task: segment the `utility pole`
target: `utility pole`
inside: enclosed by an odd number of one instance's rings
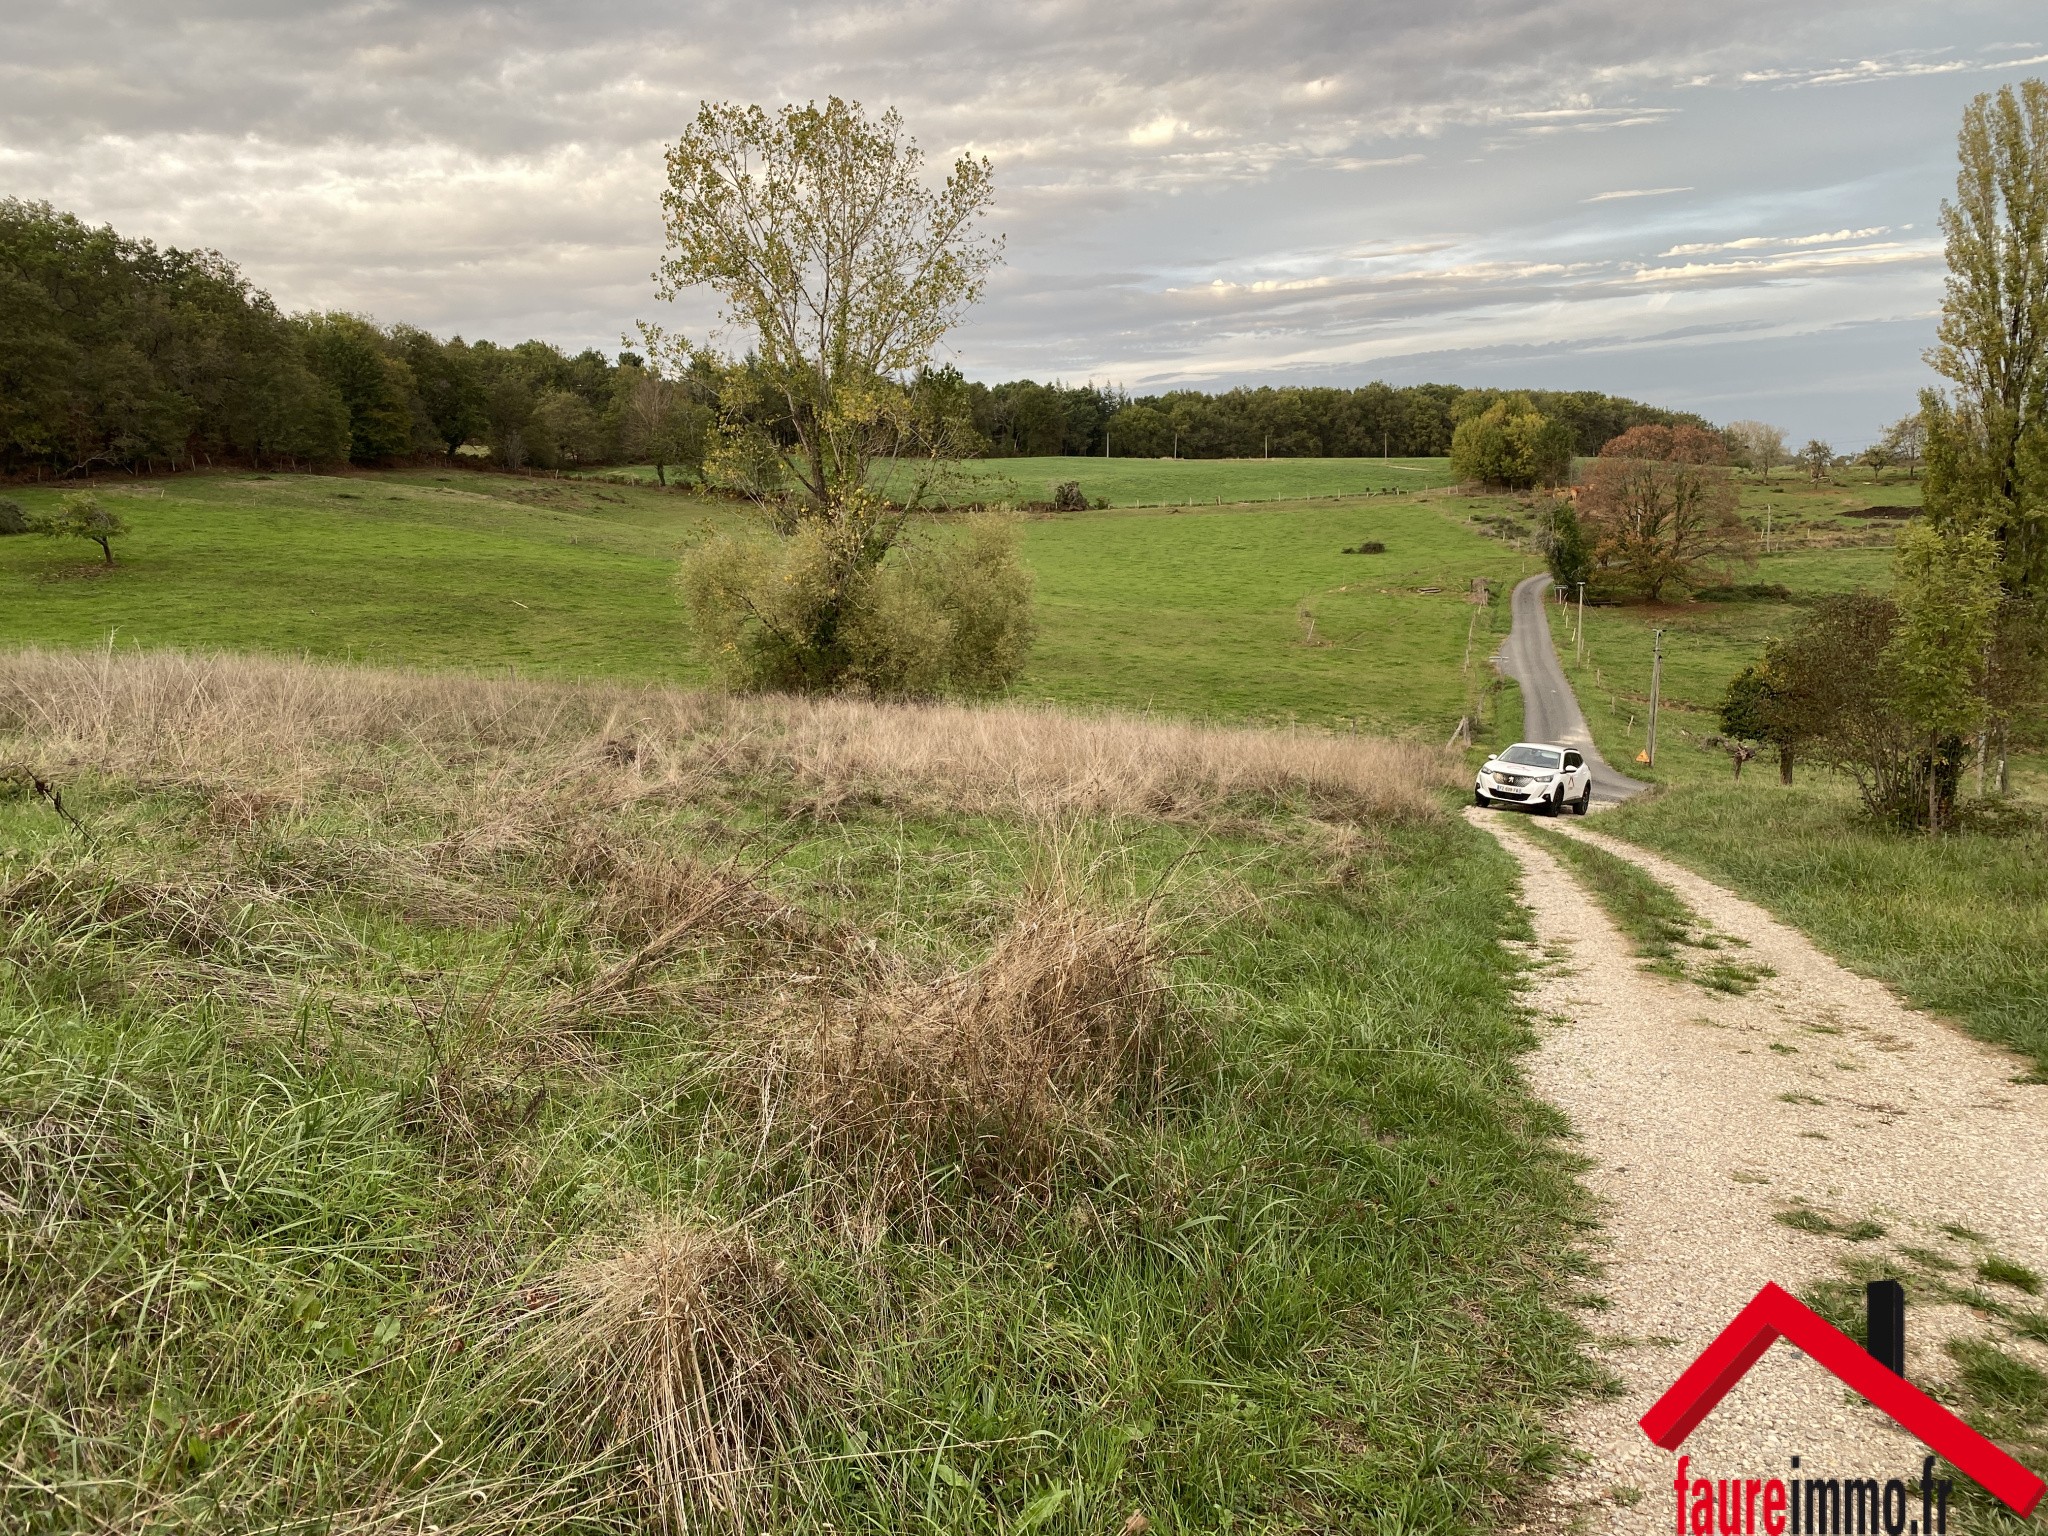
[[[1663,630],[1653,629],[1653,667],[1648,716],[1646,754],[1649,766],[1654,767],[1656,752],[1656,738],[1658,719],[1661,678],[1661,638]]]
[[[1389,443],[1389,430],[1383,426],[1383,462],[1390,462]]]
[[[1577,601],[1577,613],[1575,625],[1575,663],[1583,666],[1583,618],[1585,583],[1582,581],[1576,584],[1578,588]]]
[[[1270,432],[1265,432],[1264,443],[1264,458],[1269,461],[1270,459]]]

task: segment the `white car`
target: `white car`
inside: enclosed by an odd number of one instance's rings
[[[1514,804],[1537,808],[1554,816],[1568,807],[1578,815],[1586,815],[1591,799],[1591,773],[1582,752],[1561,746],[1536,743],[1517,743],[1485,761],[1475,780],[1475,803],[1481,806]]]

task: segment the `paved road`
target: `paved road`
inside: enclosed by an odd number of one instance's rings
[[[1547,575],[1536,575],[1521,581],[1512,592],[1512,628],[1495,660],[1501,671],[1519,682],[1524,702],[1523,740],[1572,746],[1584,752],[1593,771],[1592,792],[1595,801],[1621,802],[1648,787],[1610,767],[1595,748],[1584,717],[1553,649],[1543,603],[1551,578]]]

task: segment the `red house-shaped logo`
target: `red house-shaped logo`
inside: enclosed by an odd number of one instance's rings
[[[1775,1283],[1768,1282],[1639,1421],[1646,1435],[1660,1448],[1675,1451],[1778,1338],[1783,1337],[2024,1518],[2044,1495],[2044,1480],[1886,1366]]]

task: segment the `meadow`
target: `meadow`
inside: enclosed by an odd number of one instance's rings
[[[1056,456],[970,460],[951,466],[933,486],[933,493],[949,502],[983,501],[1016,504],[1051,500],[1055,486],[1075,482],[1091,504],[1100,498],[1110,506],[1189,506],[1307,499],[1443,488],[1452,483],[1447,460],[1438,458],[1351,459],[1335,458],[1230,459],[1160,459]],[[907,496],[916,482],[913,471],[877,469],[874,483],[885,492]],[[655,469],[649,464],[600,474],[622,473],[639,481],[655,481]]]
[[[209,647],[438,668],[515,669],[520,675],[695,682],[704,680],[672,582],[677,558],[690,542],[744,518],[734,503],[646,486],[470,472],[393,472],[339,476],[194,475],[102,487],[133,528],[109,571],[88,548],[26,536],[0,540],[0,641]],[[1091,512],[1029,519],[1022,527],[1025,556],[1037,578],[1041,635],[1019,696],[1049,702],[1425,733],[1441,741],[1487,691],[1488,637],[1507,623],[1502,592],[1536,560],[1471,520],[1493,501],[1437,492],[1184,510]],[[944,519],[920,521],[913,537],[946,538]],[[18,492],[32,512],[54,501],[53,491]],[[1344,554],[1367,540],[1386,544],[1382,555]],[[1496,602],[1467,601],[1480,576]]]
[[[1517,1484],[1556,1465],[1556,1410],[1594,1384],[1572,1311],[1581,1202],[1559,1120],[1522,1085],[1510,862],[1440,809],[1458,763],[1441,749],[1005,710],[923,709],[371,671],[292,661],[27,650],[0,657],[0,751],[61,783],[74,827],[18,782],[0,800],[0,1141],[12,1179],[0,1212],[0,1330],[34,1348],[0,1347],[0,1501],[26,1529],[634,1531],[660,1521],[792,1531],[1477,1530],[1497,1522]]]
[[[745,516],[733,503],[632,481],[409,470],[329,476],[192,475],[102,487],[133,527],[109,571],[83,546],[0,538],[0,1148],[16,1191],[0,1203],[0,1329],[37,1347],[0,1350],[0,1502],[35,1529],[629,1531],[656,1521],[805,1531],[1486,1530],[1515,1522],[1512,1497],[1558,1465],[1557,1412],[1598,1384],[1578,1318],[1588,1211],[1559,1117],[1527,1092],[1512,861],[1446,811],[1467,786],[1451,723],[1475,715],[1480,740],[1519,734],[1518,695],[1489,672],[1514,580],[1539,568],[1526,500],[1360,479],[1372,464],[1107,461],[1131,478],[1081,483],[1113,506],[1021,523],[1042,630],[1016,698],[986,706],[730,697],[704,691],[671,579],[685,547]],[[1653,623],[1667,630],[1661,792],[1602,816],[1601,828],[1659,849],[1775,908],[1844,959],[2048,1068],[2040,831],[1905,840],[1862,825],[1843,787],[1805,772],[1791,791],[1700,746],[1725,681],[1818,592],[1884,583],[1891,521],[1844,515],[1913,488],[1779,485],[1744,493],[1779,545],[1739,579],[1791,595],[1589,611],[1581,699],[1610,758],[1630,757]],[[1607,869],[1595,883],[1660,944],[1688,915]]]

